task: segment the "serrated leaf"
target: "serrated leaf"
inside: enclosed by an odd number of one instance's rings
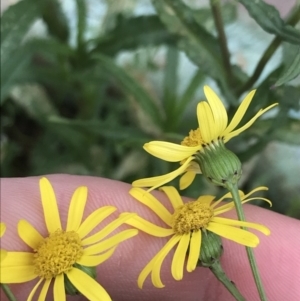
[[[276,87],[280,86],[292,80],[298,76],[300,75],[300,46],[298,46],[297,49],[297,51],[292,59],[292,61],[289,66],[286,67],[280,77],[276,82],[274,85]]]
[[[122,68],[116,65],[113,60],[106,56],[98,54],[93,56],[96,62],[99,63],[99,67],[104,68],[107,73],[113,76],[119,83],[122,89],[128,94],[134,97],[136,101],[141,107],[147,116],[149,116],[156,126],[161,126],[162,120],[161,112],[155,102],[146,90],[132,77]]]
[[[63,42],[67,42],[69,38],[69,28],[67,19],[62,9],[61,4],[58,0],[43,0],[42,12],[42,16],[43,20],[47,26],[48,30],[49,33]]]
[[[285,23],[280,17],[278,10],[273,6],[268,4],[261,0],[237,0],[246,7],[249,13],[256,22],[266,31],[272,34],[279,36],[283,40],[295,44],[300,45],[300,31]],[[300,13],[298,8],[295,9],[298,9],[298,13]]]
[[[94,44],[93,53],[101,53],[113,56],[120,51],[129,50],[133,50],[139,47],[154,46],[164,44],[175,45],[175,38],[166,29],[158,17],[153,15],[148,16],[140,16],[127,19],[120,16],[114,29],[107,32],[104,36],[89,42]]]

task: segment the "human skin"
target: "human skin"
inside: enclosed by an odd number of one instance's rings
[[[192,274],[185,271],[182,281],[175,281],[171,276],[170,267],[172,256],[168,255],[162,267],[161,275],[165,287],[161,289],[153,287],[150,277],[147,278],[142,290],[137,287],[136,280],[142,269],[166,242],[169,238],[157,238],[139,231],[138,235],[120,244],[111,258],[106,261],[97,268],[98,281],[107,291],[114,301],[125,301],[129,300],[150,301],[158,300],[169,301],[220,301],[228,301],[235,300],[222,285],[214,277],[209,269],[197,268]],[[264,224],[272,231],[269,237],[256,232],[260,239],[260,245],[254,250],[263,282],[269,301],[300,300],[300,258],[299,254],[300,246],[299,234],[300,228],[300,221],[251,205],[244,205],[245,212],[248,221]],[[159,225],[163,225],[160,219],[143,205],[133,199],[128,193],[131,187],[129,184],[102,178],[65,175],[48,175],[47,177],[53,185],[57,200],[63,227],[66,225],[68,209],[72,194],[78,186],[88,186],[88,198],[84,214],[84,218],[100,206],[111,205],[116,206],[119,210],[113,214],[114,219],[122,212],[136,212],[143,217]],[[13,251],[31,251],[17,235],[17,224],[20,219],[25,219],[37,228],[43,236],[47,236],[39,190],[39,177],[1,179],[1,221],[7,224],[7,229],[1,240],[1,248]],[[228,276],[236,285],[247,301],[255,301],[259,299],[246,256],[245,248],[233,242],[223,239],[224,252],[221,262],[224,269]],[[10,285],[18,300],[22,301],[26,299],[36,280],[27,283]],[[156,197],[160,199],[165,206],[170,209],[170,205],[166,197],[161,192],[155,192]],[[87,300],[83,297],[76,296],[67,298],[75,301]],[[236,218],[234,211],[223,215],[227,217]],[[53,300],[50,287],[47,300]],[[2,291],[0,300],[7,300]],[[119,229],[130,228],[125,225]]]

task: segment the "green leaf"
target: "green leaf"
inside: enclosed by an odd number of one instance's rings
[[[34,21],[40,16],[40,6],[37,4],[42,1],[32,0],[23,0],[14,5],[10,6],[3,14],[1,18],[1,67],[3,68],[8,61],[14,59],[13,57],[14,51],[20,48],[20,45],[25,35]]]
[[[14,5],[10,6],[3,14],[1,18],[1,97],[0,99],[2,104],[13,83],[28,64],[32,54],[32,49],[29,47],[24,47],[20,46],[25,35],[34,21],[40,16],[40,1],[34,0],[23,0]]]
[[[106,56],[98,54],[93,57],[98,64],[99,62],[99,67],[101,66],[108,74],[112,75],[114,79],[118,81],[122,89],[129,95],[134,97],[136,101],[141,107],[147,116],[149,116],[154,123],[158,126],[162,126],[162,118],[161,111],[156,104],[155,101],[143,87],[132,77],[122,68],[116,65],[113,60]]]
[[[43,20],[46,24],[48,29],[49,34],[57,38],[61,41],[63,42],[67,42],[69,38],[69,31],[68,22],[66,17],[62,9],[61,4],[62,3],[57,0],[43,0],[42,15]]]
[[[85,42],[84,38],[85,40],[84,34],[86,30],[86,20],[87,16],[86,1],[84,0],[76,0],[77,10],[77,46],[79,50],[83,50],[83,49]]]
[[[274,85],[276,87],[280,86],[292,80],[298,76],[299,76],[300,72],[300,46],[295,46],[289,45],[296,49],[294,55],[291,56],[291,61],[289,65],[287,66],[286,67],[282,73],[279,78]]]
[[[266,31],[272,34],[279,36],[283,40],[295,44],[300,45],[300,32],[296,29],[291,26],[286,24],[280,17],[278,10],[273,6],[268,4],[261,0],[237,0],[245,6],[249,13],[256,22]],[[300,14],[299,8],[294,8],[296,13]]]
[[[107,125],[107,123],[96,120],[88,120],[90,121],[82,120],[73,120],[56,116],[52,116],[47,120],[51,123],[66,127],[69,127],[76,130],[84,130],[88,133],[99,135],[113,140],[125,140],[138,141],[144,143],[148,141],[149,137],[147,136],[141,131],[133,127],[128,126],[126,127],[113,126]]]
[[[25,72],[29,65],[31,59],[33,55],[33,49],[27,45],[21,48],[14,52],[13,58],[9,59],[3,64],[1,72],[1,91],[0,102],[2,106],[13,85],[18,83],[30,78],[30,75]]]
[[[175,39],[165,28],[159,18],[155,15],[148,16],[142,16],[130,18],[129,19],[119,16],[115,27],[103,36],[95,40],[90,41],[90,43],[95,45],[92,53],[103,53],[111,56],[115,55],[120,51],[129,50],[133,50],[140,47],[161,45],[162,44],[168,44],[170,45],[175,44]]]
[[[236,98],[228,87],[226,71],[222,63],[220,49],[218,40],[196,21],[197,16],[193,10],[179,0],[152,0],[152,2],[155,7],[158,14],[171,33],[173,33],[178,38],[178,47],[185,52],[190,59],[206,74],[216,80],[220,86],[227,100],[232,103],[236,103]]]
[[[214,78],[224,78],[225,76],[220,57],[220,52],[217,39],[215,38],[196,22],[194,18],[193,12],[189,7],[177,0],[168,1],[168,0],[160,1],[162,0],[152,0],[158,14],[171,33],[176,34],[179,40],[178,47],[185,51],[189,58],[206,72]]]

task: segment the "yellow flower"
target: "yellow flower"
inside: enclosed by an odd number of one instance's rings
[[[0,239],[3,236],[6,230],[6,225],[2,222],[0,222]],[[6,256],[7,254],[6,250],[0,249],[0,262],[2,262]]]
[[[198,128],[190,131],[189,136],[185,137],[181,145],[163,141],[152,141],[144,145],[144,149],[152,155],[168,162],[180,162],[181,166],[173,172],[164,175],[137,180],[132,183],[133,187],[151,187],[150,191],[169,182],[178,176],[183,175],[180,180],[180,190],[188,187],[194,180],[196,173],[201,173],[199,166],[194,160],[197,153],[203,151],[204,148],[214,148],[220,143],[225,143],[251,126],[256,120],[260,116],[278,104],[271,105],[264,109],[262,109],[244,125],[236,129],[246,112],[256,91],[252,90],[245,98],[240,105],[228,126],[228,118],[226,110],[222,102],[213,90],[209,86],[204,86],[204,91],[207,101],[199,102],[197,108]]]
[[[188,249],[187,271],[192,272],[196,267],[200,252],[202,236],[205,231],[210,231],[218,235],[249,247],[256,247],[259,243],[259,238],[251,232],[238,228],[241,227],[249,227],[260,231],[266,235],[270,234],[269,229],[262,225],[254,223],[240,221],[221,217],[219,215],[234,208],[234,203],[230,202],[220,206],[218,206],[221,201],[227,198],[231,198],[231,194],[228,193],[218,200],[214,202],[215,197],[210,195],[201,196],[195,201],[184,203],[183,202],[177,190],[171,186],[165,186],[160,189],[168,196],[173,209],[171,214],[154,196],[140,188],[132,188],[129,193],[138,201],[150,208],[164,223],[168,227],[162,227],[154,224],[138,216],[135,216],[125,222],[128,224],[153,236],[160,237],[172,236],[164,246],[143,269],[138,278],[138,286],[142,288],[144,281],[151,272],[151,279],[154,286],[159,288],[164,287],[160,277],[160,272],[162,263],[167,255],[176,244],[177,246],[173,258],[171,266],[171,271],[173,278],[180,281],[183,277],[183,271],[185,259]],[[254,199],[261,199],[266,201],[271,204],[269,200],[262,198],[249,198],[254,192],[268,189],[265,187],[258,187],[246,195],[240,191],[239,192],[243,204]]]
[[[114,212],[116,208],[112,206],[106,206],[98,209],[91,213],[82,223],[82,218],[87,198],[87,187],[84,186],[77,188],[72,197],[69,209],[66,230],[62,229],[56,198],[51,184],[45,177],[40,180],[40,191],[46,226],[49,233],[48,237],[43,237],[30,223],[25,220],[20,220],[18,227],[18,232],[21,239],[33,250],[30,252],[8,252],[6,258],[1,267],[1,283],[22,283],[30,281],[36,278],[40,278],[28,297],[26,301],[30,301],[41,284],[43,283],[38,300],[44,301],[50,285],[53,279],[53,292],[55,301],[61,301],[66,300],[65,285],[64,280],[65,276],[72,284],[79,291],[89,300],[111,301],[110,297],[103,287],[87,274],[77,267],[80,265],[87,267],[94,267],[105,261],[112,255],[119,243],[137,234],[138,231],[134,229],[125,230],[108,238],[106,238],[110,233],[132,216],[127,215],[123,215],[110,223],[101,230],[89,236],[87,235],[103,220]]]

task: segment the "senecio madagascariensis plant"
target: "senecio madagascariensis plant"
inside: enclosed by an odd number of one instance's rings
[[[112,206],[101,207],[93,212],[82,222],[82,218],[87,199],[87,187],[83,186],[76,189],[72,197],[69,209],[66,230],[62,229],[58,208],[54,191],[51,184],[46,178],[41,178],[40,183],[41,200],[47,229],[49,233],[45,238],[27,220],[21,220],[18,224],[18,232],[21,239],[33,250],[29,252],[7,252],[7,256],[1,264],[1,283],[24,283],[37,278],[39,279],[26,300],[31,300],[39,287],[42,285],[38,300],[44,301],[51,283],[53,281],[53,293],[55,301],[61,301],[66,300],[66,291],[67,287],[75,293],[78,291],[91,301],[111,301],[110,297],[102,286],[87,271],[102,263],[111,257],[119,243],[136,235],[138,231],[135,229],[125,230],[106,239],[109,234],[135,214],[125,214],[110,223],[98,232],[88,236],[100,222],[113,213],[117,209]]]
[[[172,213],[167,210],[153,195],[140,188],[132,188],[129,193],[138,201],[152,210],[164,223],[168,227],[162,227],[154,224],[136,215],[126,221],[126,223],[144,232],[156,237],[171,237],[165,245],[143,269],[138,278],[138,286],[142,288],[144,281],[150,273],[153,285],[159,288],[164,287],[160,277],[160,272],[163,261],[170,251],[177,245],[173,258],[171,266],[171,271],[173,278],[180,281],[183,277],[183,268],[187,252],[188,252],[187,267],[187,272],[192,272],[196,268],[199,258],[201,247],[202,236],[208,231],[248,247],[256,247],[259,243],[259,238],[254,234],[238,227],[246,227],[258,230],[264,234],[269,236],[270,232],[268,228],[259,224],[220,217],[219,215],[234,208],[234,203],[230,202],[220,206],[218,206],[222,200],[230,198],[232,194],[228,193],[216,201],[214,196],[208,195],[201,196],[196,200],[184,203],[177,190],[171,186],[165,186],[160,188],[167,196],[173,208]],[[241,190],[239,193],[243,204],[254,199],[261,199],[271,204],[270,200],[260,197],[248,198],[257,191],[267,190],[267,187],[259,187],[245,195]]]
[[[211,157],[222,161],[222,156],[225,152],[224,161],[230,162],[233,158],[233,166],[224,166],[226,179],[226,173],[231,172],[233,177],[240,177],[240,165],[239,161],[234,154],[225,149],[224,144],[251,126],[258,117],[278,104],[273,104],[264,109],[259,110],[248,122],[239,128],[237,128],[249,106],[255,93],[255,89],[248,93],[240,105],[230,123],[228,125],[228,118],[226,110],[223,104],[215,92],[209,86],[205,86],[204,91],[207,101],[199,102],[197,108],[198,128],[190,131],[188,136],[184,138],[181,144],[177,144],[163,141],[152,141],[144,145],[144,149],[152,155],[168,162],[180,162],[181,166],[176,170],[164,175],[136,180],[131,184],[135,187],[150,187],[149,191],[165,184],[169,182],[178,176],[182,176],[180,180],[180,189],[185,189],[192,183],[197,173],[204,173],[205,166],[201,163],[209,161]],[[214,179],[214,171],[211,176],[206,176],[219,185],[222,185],[223,178],[218,179]],[[218,164],[216,168],[217,170],[217,177],[220,168],[223,164]],[[203,154],[208,156],[202,161]]]

